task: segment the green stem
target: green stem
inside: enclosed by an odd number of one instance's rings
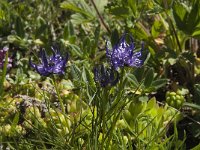
[[[100,106],[102,109],[101,116],[102,114],[102,139],[104,139],[106,134],[106,127],[105,124],[106,126],[106,121],[105,117],[106,107],[108,106],[106,106],[108,102],[108,98],[107,100],[108,96],[108,92],[109,90],[108,89],[104,89],[103,91],[102,100],[102,105]],[[102,141],[102,145],[101,149],[103,150],[104,146],[104,140]]]
[[[109,110],[106,114],[107,118],[110,118],[113,113],[114,112],[116,107],[117,107],[119,103],[122,98],[123,92],[124,94],[124,89],[123,85],[125,85],[125,83],[123,79],[125,78],[123,78],[125,74],[125,72],[124,68],[122,68],[121,75],[121,77],[119,85],[117,89],[118,89],[117,94],[115,95],[117,95],[110,108],[109,109]]]
[[[7,50],[5,58],[5,62],[3,66],[2,79],[1,77],[0,84],[0,99],[2,96],[4,91],[3,86],[4,81],[6,77],[7,68],[8,62],[8,52]]]
[[[65,108],[62,100],[60,96],[60,91],[59,93],[58,85],[56,81],[54,75],[53,78],[53,82],[56,92],[56,93],[58,97],[59,102],[61,107],[62,112],[65,113]]]
[[[115,115],[116,113],[117,115],[118,116],[114,117],[114,120],[109,131],[107,133],[105,138],[104,139],[105,142],[107,137],[108,137],[108,140],[106,145],[106,149],[108,149],[110,142],[112,138],[113,131],[117,122],[117,119],[118,121],[121,115],[122,110],[123,108],[119,111],[118,115],[116,111]]]
[[[118,88],[119,92],[118,90],[117,96],[112,105],[110,109],[111,109],[111,113],[109,110],[107,113],[112,114],[112,111],[114,115],[112,124],[109,130],[103,139],[103,143],[105,142],[108,137],[107,145],[106,143],[106,148],[104,149],[108,149],[108,147],[112,137],[113,131],[115,127],[116,123],[119,119],[121,115],[121,113],[123,109],[125,106],[126,105],[122,105],[118,106],[118,105],[120,101],[121,100],[123,99],[122,96],[124,92],[124,83],[125,85],[124,78],[123,79],[125,72],[124,68],[122,68],[121,77],[120,82]],[[109,118],[110,120],[111,115],[110,115],[106,118]],[[105,93],[104,95],[106,96]]]

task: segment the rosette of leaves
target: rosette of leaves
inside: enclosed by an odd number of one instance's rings
[[[134,140],[133,141],[136,147],[138,146],[142,146],[142,147],[146,146],[151,149],[159,146],[160,143],[162,146],[162,142],[160,139],[166,140],[167,142],[167,138],[165,138],[165,136],[167,132],[169,123],[174,121],[178,121],[180,118],[180,114],[174,109],[167,106],[162,107],[157,104],[155,98],[151,98],[148,102],[139,102],[141,101],[136,102],[132,102],[125,110],[123,114],[124,120],[126,124],[122,124],[124,128],[128,133]],[[148,143],[148,145],[145,144]]]

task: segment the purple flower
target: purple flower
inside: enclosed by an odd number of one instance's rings
[[[135,50],[134,52],[135,47],[132,36],[128,34],[123,34],[119,41],[120,42],[113,47],[114,48],[109,48],[109,44],[107,41],[106,46],[106,54],[109,59],[110,59],[111,63],[115,70],[121,67],[127,66],[136,67],[140,67],[142,66],[144,62],[142,58],[142,52],[144,48],[143,43],[141,50],[136,52]],[[130,41],[127,44],[126,37],[127,36],[128,36]]]
[[[0,49],[0,68],[4,68],[3,67],[5,61],[6,53],[8,51],[8,47],[4,47],[1,51]],[[12,59],[8,57],[8,62],[7,67],[8,69],[12,67]]]
[[[94,78],[95,82],[100,84],[101,87],[105,87],[109,85],[112,86],[116,85],[119,80],[119,75],[117,71],[111,68],[106,68],[102,65],[98,66],[97,65],[94,69]]]
[[[53,54],[52,56],[48,58],[46,55],[46,53],[44,49],[40,50],[40,54],[41,62],[43,62],[39,65],[35,65],[37,64],[32,63],[31,58],[29,60],[30,66],[34,68],[38,73],[44,76],[47,76],[51,74],[64,74],[64,72],[65,66],[68,60],[68,54],[64,57],[61,56],[59,51],[57,49],[55,50],[52,46],[52,50]]]

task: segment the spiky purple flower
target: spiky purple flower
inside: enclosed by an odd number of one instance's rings
[[[0,49],[0,68],[4,68],[3,67],[5,61],[6,55],[7,50],[8,52],[8,47],[4,47],[1,51]],[[8,62],[7,67],[8,69],[12,67],[12,60],[9,56],[8,58]]]
[[[143,65],[144,61],[142,58],[142,52],[144,48],[143,44],[142,43],[142,47],[140,51],[134,51],[135,49],[135,47],[132,36],[129,34],[123,34],[119,41],[113,48],[109,48],[109,44],[107,41],[106,46],[106,54],[109,59],[110,59],[111,65],[115,68],[113,69],[117,69],[121,67],[127,66],[136,67],[140,67]],[[129,44],[126,40],[126,36],[130,37],[129,38]]]
[[[119,80],[119,73],[115,70],[112,68],[105,68],[104,65],[98,65],[100,66],[96,66],[94,69],[94,78],[95,82],[100,84],[101,87],[105,87],[109,85],[112,86],[116,85]]]
[[[41,61],[42,63],[38,65],[37,65],[33,63],[32,64],[31,57],[29,60],[30,66],[34,68],[38,73],[44,76],[47,76],[51,74],[64,74],[64,72],[65,66],[68,60],[68,54],[64,57],[62,57],[60,53],[57,49],[55,50],[52,46],[52,49],[53,55],[49,57],[48,58],[44,49],[40,50],[40,55]]]

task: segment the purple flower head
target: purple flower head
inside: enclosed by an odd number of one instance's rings
[[[37,65],[33,63],[32,64],[31,57],[29,60],[30,66],[34,68],[38,73],[44,76],[47,76],[51,74],[64,74],[64,72],[65,66],[68,60],[68,54],[64,57],[62,57],[60,53],[57,49],[55,50],[52,46],[52,49],[53,55],[48,58],[44,49],[40,50],[40,55],[41,61],[42,63],[38,65]]]
[[[127,66],[136,67],[140,67],[142,66],[144,62],[142,58],[142,52],[144,48],[144,46],[142,43],[142,47],[140,51],[134,51],[135,47],[132,36],[128,34],[123,34],[119,41],[120,42],[113,47],[114,48],[109,48],[109,44],[107,41],[106,46],[106,54],[107,56],[110,60],[111,64],[114,68],[116,70],[121,67]],[[129,44],[126,40],[126,36],[130,37],[129,38]]]
[[[6,55],[7,50],[8,52],[8,47],[4,47],[1,51],[0,49],[0,68],[4,68],[3,67],[5,61]],[[8,57],[8,62],[7,67],[8,69],[12,67],[12,59]]]
[[[106,68],[102,65],[98,65],[100,66],[96,66],[94,69],[94,78],[95,82],[100,84],[101,87],[105,87],[109,85],[112,86],[116,85],[119,80],[119,73],[115,70],[112,68]]]

